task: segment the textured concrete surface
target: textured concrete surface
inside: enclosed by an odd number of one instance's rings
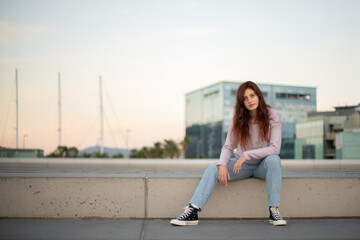
[[[360,179],[346,178],[347,179],[317,178],[312,179],[304,178],[297,179],[295,178],[288,179],[283,179],[281,197],[281,211],[285,217],[360,217]],[[201,213],[202,218],[263,218],[267,217],[267,193],[265,185],[265,181],[257,179],[247,179],[235,182],[231,182],[226,188],[222,185],[218,185],[206,206]],[[191,197],[199,182],[197,179],[167,179],[166,182],[162,179],[153,179],[149,178],[149,192],[148,201],[149,205],[148,216],[152,218],[169,218],[178,214],[187,203]]]
[[[187,204],[199,182],[203,173],[203,169],[85,169],[73,168],[69,169],[57,168],[0,168],[0,217],[65,218],[99,217],[104,218],[171,218],[180,214],[183,207]],[[283,170],[283,186],[281,196],[281,212],[286,217],[360,217],[360,170],[354,169],[346,170]],[[223,219],[263,218],[267,217],[267,195],[264,181],[257,179],[247,179],[231,183],[226,187],[219,185],[201,214],[202,218],[214,219],[225,218]]]
[[[100,220],[93,219],[89,220],[37,220],[15,219],[2,219],[0,222],[0,239],[13,240],[28,240],[32,239],[43,240],[101,240],[105,239],[110,240],[114,239],[121,240],[186,240],[203,239],[216,240],[235,239],[240,240],[244,239],[261,240],[265,239],[270,240],[281,240],[285,239],[290,240],[337,240],[360,239],[360,219],[316,219],[300,220],[298,219],[288,220],[288,226],[278,227],[270,225],[267,220],[200,220],[199,226],[183,227],[179,227],[171,226],[168,220]]]
[[[0,178],[0,217],[10,217],[63,218],[93,217],[116,218],[126,218],[130,217],[137,218],[144,218],[144,184],[141,178],[71,178]]]

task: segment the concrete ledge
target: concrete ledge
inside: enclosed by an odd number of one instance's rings
[[[284,216],[292,218],[327,217],[360,217],[360,179],[283,179],[283,184],[281,196],[281,211]],[[267,193],[264,181],[256,179],[249,179],[230,183],[227,188],[221,185],[217,187],[208,203],[201,213],[201,217],[206,218],[268,218]],[[189,201],[199,181],[192,179],[175,179],[167,180],[167,184],[160,179],[154,179],[149,182],[149,208],[148,213],[150,218],[170,218],[180,214],[183,206]],[[166,201],[158,200],[165,197]]]
[[[0,178],[0,185],[1,193],[0,200],[1,204],[0,211],[0,217],[31,218],[78,218],[91,217],[114,218],[144,218],[145,207],[144,202],[144,185],[142,179],[100,178]]]
[[[112,218],[172,218],[179,215],[191,197],[201,178],[203,169],[174,169],[170,170],[160,169],[143,170],[139,169],[93,169],[29,168],[1,168],[0,173],[0,217],[29,218],[80,218],[89,217]],[[328,217],[360,217],[360,170],[284,170],[283,186],[281,196],[281,210],[283,215],[289,218]],[[247,179],[230,183],[227,188],[219,184],[210,200],[201,213],[201,218],[222,219],[267,218],[267,195],[264,181],[257,179]]]
[[[209,165],[218,159],[101,159],[79,158],[0,158],[0,168],[24,168],[28,167],[32,168],[36,167],[41,168],[125,168],[162,169],[206,169]],[[283,169],[360,169],[360,159],[358,160],[282,160]]]

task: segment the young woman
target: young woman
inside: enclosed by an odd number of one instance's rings
[[[207,168],[189,204],[185,209],[184,213],[177,218],[171,220],[170,224],[182,226],[198,224],[198,213],[203,209],[213,192],[218,182],[226,186],[231,179],[231,181],[249,178],[253,177],[266,180],[266,186],[268,194],[269,215],[269,222],[274,225],[285,225],[287,224],[280,214],[278,208],[280,204],[280,196],[282,173],[281,161],[278,155],[280,151],[281,143],[281,120],[278,112],[266,104],[261,91],[255,83],[249,81],[240,85],[237,91],[236,97],[235,112],[232,123],[230,124],[225,143],[221,151],[220,160]],[[230,159],[235,147],[236,149],[235,154],[236,158]]]

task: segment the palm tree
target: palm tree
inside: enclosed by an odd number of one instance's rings
[[[160,142],[156,142],[153,147],[148,151],[150,151],[149,155],[150,153],[150,158],[163,158],[164,153],[164,149],[162,148],[162,144]]]
[[[90,153],[83,152],[80,156],[80,157],[85,158],[91,158],[92,156],[92,154]]]
[[[57,149],[45,157],[58,158],[74,158],[78,157],[78,153],[79,153],[78,149],[76,147],[58,146]]]
[[[124,157],[122,153],[119,152],[119,153],[112,156],[112,158],[123,158]]]
[[[142,147],[139,152],[139,156],[137,157],[144,158],[149,158],[150,156],[149,150],[148,147]]]
[[[96,158],[108,158],[109,157],[107,153],[105,152],[101,154],[100,152],[96,152],[95,155]]]
[[[75,147],[72,147],[68,148],[68,157],[75,158],[79,157],[78,156],[79,150]]]
[[[186,136],[184,136],[184,139],[179,143],[181,144],[184,155],[185,159],[186,157],[186,151],[187,153],[188,146],[191,142],[189,138]]]
[[[68,157],[69,153],[69,150],[67,146],[58,146],[57,150],[55,151],[57,155],[61,158],[66,157]]]
[[[179,149],[176,143],[172,140],[168,140],[164,139],[165,143],[164,147],[165,157],[167,157],[174,158],[175,156],[178,157],[180,153]]]
[[[131,149],[130,159],[131,158],[138,158],[139,154],[138,150],[136,149]]]
[[[150,156],[150,151],[148,147],[142,147],[140,150],[134,149],[131,150],[131,153],[130,158],[149,158]]]

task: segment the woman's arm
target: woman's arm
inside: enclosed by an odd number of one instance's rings
[[[234,150],[233,141],[234,138],[232,130],[232,122],[230,122],[229,129],[227,133],[227,135],[225,143],[222,148],[221,152],[220,159],[217,163],[217,165],[227,165],[231,157],[233,150]]]
[[[227,167],[227,165],[231,157],[233,150],[233,141],[232,126],[232,122],[230,122],[229,129],[227,133],[227,135],[225,143],[222,148],[221,152],[220,159],[217,163],[217,165],[219,168],[218,178],[219,182],[225,186],[227,186],[228,180],[230,180],[230,176]]]

